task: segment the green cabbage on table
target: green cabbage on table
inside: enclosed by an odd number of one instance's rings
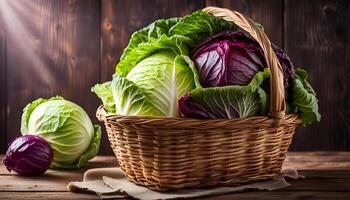
[[[88,115],[81,107],[74,103],[66,100],[59,96],[48,99],[39,98],[26,106],[23,111],[21,126],[21,131],[22,135],[35,135],[39,136],[48,142],[53,151],[53,161],[50,168],[67,169],[77,169],[82,167],[97,154],[100,145],[101,129],[99,125],[93,125]]]

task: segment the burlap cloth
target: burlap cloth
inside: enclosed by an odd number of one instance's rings
[[[68,185],[68,189],[73,192],[86,193],[95,193],[102,199],[114,199],[130,197],[137,199],[151,200],[164,199],[182,199],[207,196],[211,196],[249,190],[268,190],[268,191],[281,189],[289,186],[290,184],[286,182],[285,178],[297,179],[304,178],[303,176],[299,175],[295,169],[284,169],[280,174],[269,180],[256,182],[234,187],[221,186],[202,189],[184,189],[165,192],[157,192],[142,186],[137,185],[127,180],[127,179],[123,174],[121,168],[98,168],[94,169],[91,169],[85,172],[83,182],[70,182]]]

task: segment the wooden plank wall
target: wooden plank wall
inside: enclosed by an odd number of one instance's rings
[[[0,6],[0,50],[0,153],[6,149],[6,144],[19,134],[20,117],[24,106],[29,102],[39,97],[47,97],[59,94],[79,104],[86,109],[92,119],[97,123],[94,115],[99,102],[90,91],[91,86],[98,82],[110,80],[116,64],[130,36],[134,31],[147,25],[156,19],[177,16],[182,16],[209,5],[219,6],[238,10],[264,25],[266,31],[272,41],[285,49],[296,65],[305,67],[311,75],[310,81],[318,93],[322,115],[322,122],[306,128],[298,128],[291,150],[350,150],[350,120],[349,75],[350,52],[349,48],[350,32],[350,1],[344,0],[335,1],[279,0],[195,0],[84,0],[67,1],[37,0],[20,1],[16,0],[1,0]],[[100,154],[112,153],[104,131]]]
[[[291,0],[285,0],[284,46],[296,66],[301,66],[308,70],[310,83],[314,86],[319,98],[320,111],[322,114],[322,122],[305,128],[298,128],[296,136],[292,148],[298,150],[350,150],[350,79],[350,64],[349,60],[350,54],[350,1],[339,1],[321,0],[315,1]]]
[[[6,65],[6,44],[5,33],[5,29],[1,27],[4,27],[3,21],[0,14],[0,152],[0,153],[5,151],[7,147],[7,141],[6,120],[6,99],[7,101],[6,94]]]
[[[250,17],[264,26],[265,30],[269,37],[271,41],[277,45],[283,47],[283,0],[236,0],[232,1],[228,0],[206,0],[206,5],[211,6],[224,7],[233,10],[237,10]]]
[[[66,1],[39,0],[21,1],[15,1],[7,0],[1,2],[1,12],[5,23],[6,33],[6,58],[7,62],[6,71],[6,91],[7,113],[6,117],[7,121],[6,131],[7,135],[7,141],[11,141],[15,137],[20,136],[20,119],[22,111],[26,104],[40,97],[50,97],[56,95],[60,95],[81,105],[90,115],[94,119],[93,115],[99,102],[89,90],[95,83],[99,81],[100,67],[100,1],[90,0]]]

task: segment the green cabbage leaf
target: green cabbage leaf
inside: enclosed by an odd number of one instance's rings
[[[296,77],[293,81],[292,103],[291,101],[292,106],[296,108],[296,111],[299,115],[301,117],[303,126],[309,125],[310,124],[314,122],[318,122],[321,120],[321,116],[318,110],[318,100],[316,97],[316,93],[307,80],[308,75],[306,71],[300,68],[299,67],[296,71]]]

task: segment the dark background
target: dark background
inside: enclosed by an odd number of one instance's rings
[[[336,1],[316,0],[172,0],[57,0],[0,0],[0,153],[4,153],[8,142],[20,135],[20,119],[24,105],[40,97],[48,97],[58,94],[81,105],[96,123],[95,112],[100,102],[89,90],[96,83],[110,80],[116,64],[131,34],[136,30],[147,25],[157,19],[185,15],[209,5],[224,7],[242,12],[264,25],[266,31],[272,42],[285,49],[296,66],[301,66],[307,69],[310,75],[309,79],[318,95],[322,122],[305,128],[299,128],[295,135],[291,150],[350,150],[350,98],[349,94],[350,74],[350,1],[346,0]],[[100,154],[110,154],[111,150],[104,130]]]

